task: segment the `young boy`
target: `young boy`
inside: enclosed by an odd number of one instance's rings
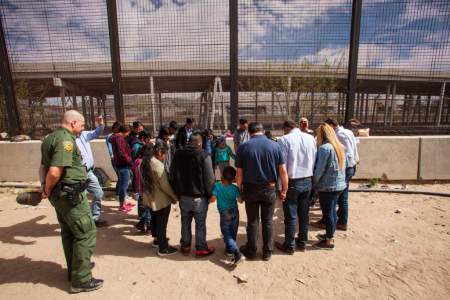
[[[236,239],[239,223],[239,212],[237,202],[242,204],[243,202],[241,195],[237,186],[232,184],[232,182],[236,176],[236,171],[233,167],[227,166],[224,169],[221,175],[222,183],[216,183],[211,197],[208,202],[209,204],[215,202],[217,198],[217,205],[220,215],[220,225],[226,247],[227,256],[232,256],[234,253],[234,258],[231,262],[237,265],[241,263],[247,258],[239,251],[239,247],[236,243]]]
[[[218,165],[220,170],[221,175],[223,171],[227,166],[230,166],[229,159],[230,161],[230,155],[235,160],[235,156],[232,151],[230,147],[231,146],[226,145],[226,136],[224,135],[220,135],[218,139],[218,141],[219,147],[215,147],[215,166],[216,170]]]

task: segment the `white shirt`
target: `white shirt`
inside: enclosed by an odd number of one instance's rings
[[[290,132],[277,140],[280,145],[285,159],[287,172],[289,178],[294,179],[308,177],[312,177],[314,169],[317,153],[317,146],[314,137],[309,134],[301,132],[298,128],[294,128]]]
[[[346,148],[347,152],[348,163],[348,167],[354,167],[359,161],[359,157],[357,149],[357,145],[361,142],[354,136],[353,132],[340,126],[335,131],[336,134],[338,139],[342,145]]]

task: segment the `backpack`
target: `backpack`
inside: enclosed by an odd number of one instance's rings
[[[97,178],[99,182],[100,186],[104,187],[105,186],[109,185],[109,184],[111,181],[106,172],[101,168],[98,167],[94,168],[93,173]]]

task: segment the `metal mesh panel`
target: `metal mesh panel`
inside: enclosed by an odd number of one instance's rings
[[[342,105],[345,98],[341,94],[345,89],[348,61],[348,48],[350,36],[351,1],[297,1],[262,1],[258,2],[240,1],[239,12],[239,40],[240,52],[239,61],[241,94],[239,100],[240,116],[244,116],[249,120],[258,120],[275,134],[282,134],[282,123],[289,117],[297,121],[302,117],[309,118],[310,128],[315,128],[328,117],[343,119]]]
[[[445,0],[431,1],[412,0],[408,1],[393,0],[387,2],[363,1],[362,18],[358,72],[359,83],[357,88],[359,101],[355,103],[356,116],[364,125],[372,128],[371,133],[390,134],[429,134],[449,131],[448,109],[450,104],[448,99],[443,99],[444,85],[450,74],[450,2]]]
[[[228,1],[155,1],[117,2],[119,25],[120,49],[124,92],[125,118],[127,122],[140,121],[156,135],[160,125],[167,124],[173,120],[183,125],[188,117],[194,117],[197,126],[202,128],[224,129],[223,123],[217,122],[224,112],[219,109],[218,85],[215,77],[219,75],[227,77],[229,73],[229,28],[227,24],[229,18]],[[223,78],[219,78],[221,84]]]
[[[182,125],[188,116],[193,118],[200,129],[213,128],[216,134],[230,130],[230,103],[230,14],[228,1],[212,0],[173,1],[117,1],[118,33],[123,101],[125,122],[141,121],[155,135],[160,125],[175,120]],[[352,0],[322,0],[260,1],[238,0],[239,97],[238,110],[239,117],[259,121],[276,134],[281,134],[281,125],[286,118],[308,118],[313,130],[328,116],[344,122],[352,7]],[[86,116],[87,128],[94,128],[95,115],[104,114],[109,128],[116,118],[107,6],[102,0],[62,1],[11,0],[0,2],[0,9],[23,133],[39,138],[56,128],[65,109],[75,107]],[[448,97],[450,73],[450,2],[446,0],[422,1],[393,0],[389,1],[363,0],[355,108],[355,117],[374,134],[438,134],[450,132],[450,102]],[[1,111],[5,117],[3,101]]]

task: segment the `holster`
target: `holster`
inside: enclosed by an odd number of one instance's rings
[[[67,194],[67,200],[70,205],[75,206],[81,203],[81,199],[80,194],[85,191],[90,181],[89,179],[85,180],[81,180],[79,183],[71,184],[62,184],[62,191],[66,192]]]

